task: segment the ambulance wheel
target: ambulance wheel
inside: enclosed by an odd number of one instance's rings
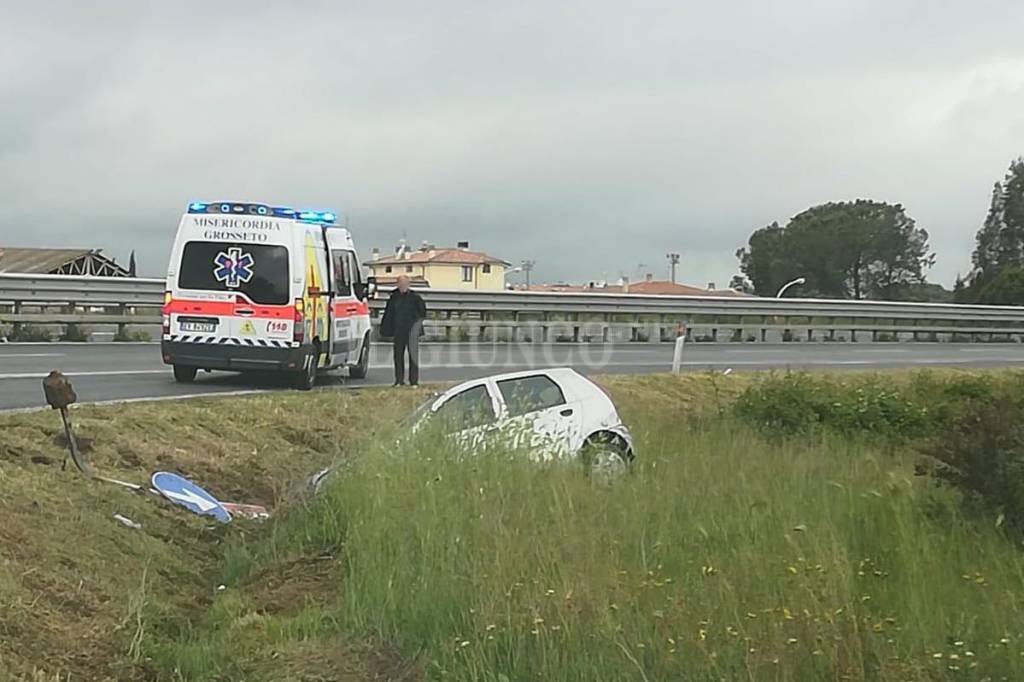
[[[318,355],[314,353],[310,359],[307,366],[300,372],[296,378],[296,388],[305,391],[311,390],[315,385],[317,374],[317,365]]]
[[[369,367],[370,343],[368,334],[363,341],[359,359],[357,364],[349,368],[349,377],[357,379],[362,379],[367,376]]]
[[[179,383],[192,383],[196,377],[198,369],[197,367],[187,366],[175,364],[173,367],[173,373],[175,380]]]

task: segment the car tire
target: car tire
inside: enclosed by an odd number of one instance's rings
[[[173,367],[173,374],[177,383],[190,383],[194,382],[198,371],[197,367],[174,364]]]
[[[357,364],[349,368],[349,378],[363,379],[367,376],[369,367],[370,345],[370,336],[366,334],[362,344],[359,359]]]
[[[585,471],[588,475],[600,480],[612,480],[627,472],[632,458],[626,445],[622,442],[621,438],[612,433],[600,432],[590,436],[580,450],[579,456]]]
[[[310,358],[308,363],[297,375],[295,381],[295,387],[300,390],[307,391],[314,388],[316,381],[318,368],[317,367],[319,354],[314,352]]]

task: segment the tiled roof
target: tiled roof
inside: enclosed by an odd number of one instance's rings
[[[483,264],[498,264],[509,265],[507,262],[484,253],[455,248],[436,248],[438,249],[410,251],[401,256],[388,256],[370,260],[363,263],[368,266],[381,265],[440,263],[447,264],[464,264],[468,265]]]
[[[721,290],[709,290],[668,281],[647,280],[628,284],[628,291],[621,285],[609,285],[593,287],[584,285],[552,284],[532,285],[530,291],[539,291],[573,293],[595,293],[653,295],[706,296],[740,297],[749,295],[729,289]]]

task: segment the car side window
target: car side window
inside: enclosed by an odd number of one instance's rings
[[[478,385],[465,390],[450,398],[438,408],[435,414],[440,420],[445,431],[449,433],[485,425],[495,421],[496,417],[490,395],[485,385]]]
[[[337,296],[350,296],[352,293],[352,284],[353,280],[351,267],[350,252],[338,250],[332,252],[332,266],[334,273],[334,288]]]
[[[565,404],[566,400],[560,387],[550,378],[544,375],[525,377],[499,381],[498,386],[507,407],[509,417],[515,417]]]
[[[353,284],[362,282],[363,280],[361,268],[354,252],[349,251],[346,252],[349,264],[349,272],[350,280]]]

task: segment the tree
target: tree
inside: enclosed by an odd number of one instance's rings
[[[1024,267],[1024,157],[1012,162],[1003,181],[995,183],[987,216],[976,236],[976,247],[972,257],[972,270],[964,299],[977,300],[989,283],[993,282],[1004,269]]]
[[[835,298],[893,298],[906,291],[909,285],[924,282],[924,271],[934,263],[934,255],[928,252],[928,233],[917,226],[901,205],[865,200],[829,203],[813,207],[793,217],[784,228],[775,223],[752,233],[747,246],[737,251],[741,270],[750,279],[758,295],[774,295],[780,286],[797,277],[806,277],[805,292]]]
[[[754,288],[749,279],[740,274],[736,274],[731,279],[728,288],[735,291],[747,294],[754,294]]]
[[[1009,267],[1002,270],[982,288],[977,299],[979,303],[990,305],[1024,305],[1024,269],[1013,267]]]

